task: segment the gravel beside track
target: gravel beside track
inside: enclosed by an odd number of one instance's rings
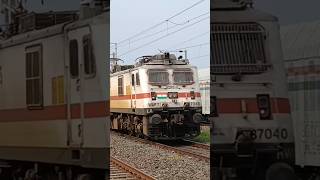
[[[208,180],[210,176],[210,167],[209,163],[204,161],[200,161],[196,158],[190,157],[186,155],[182,155],[150,145],[139,142],[135,140],[118,135],[114,133],[111,133],[111,156],[115,157],[129,164],[130,165],[151,175],[157,179],[172,179],[177,180],[181,179],[190,180],[195,179],[204,180]]]

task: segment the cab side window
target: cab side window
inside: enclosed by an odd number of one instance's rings
[[[78,44],[77,40],[71,40],[69,43],[69,64],[71,77],[74,78],[78,77],[79,73],[78,56]]]
[[[95,76],[96,72],[96,65],[93,50],[93,46],[91,37],[88,35],[87,35],[83,37],[83,46],[84,64],[84,68],[85,74],[91,77]]]
[[[135,86],[135,77],[133,73],[131,76],[131,80],[132,82],[131,81],[132,86]]]
[[[140,86],[140,82],[139,73],[134,74],[136,75],[136,85],[139,86]]]
[[[124,89],[123,82],[123,78],[124,77],[120,76],[118,78],[118,96],[124,95]]]
[[[40,45],[36,45],[38,46],[27,47],[25,51],[26,51],[26,99],[26,103],[29,109],[40,108],[42,108],[43,104],[43,77],[42,56],[42,49]]]

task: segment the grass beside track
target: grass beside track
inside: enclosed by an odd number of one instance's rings
[[[209,130],[207,131],[202,131],[201,134],[193,139],[192,140],[197,142],[209,144],[210,142],[210,132]]]

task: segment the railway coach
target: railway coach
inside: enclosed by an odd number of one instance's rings
[[[200,69],[198,73],[199,75],[199,84],[201,97],[202,109],[203,119],[202,123],[205,124],[211,123],[210,122],[209,118],[210,114],[210,68],[206,68],[204,69]]]
[[[188,60],[177,58],[174,54],[164,53],[152,56],[144,56],[138,59],[136,65],[124,65],[126,66],[115,65],[111,77],[111,100],[110,104],[111,110],[111,128],[128,132],[128,133],[146,137],[156,140],[173,140],[188,137],[193,137],[199,135],[200,131],[200,123],[202,119],[201,108],[201,103],[197,73],[197,68],[188,64]]]
[[[108,168],[109,144],[108,102],[109,98],[108,83],[108,68],[107,55],[109,32],[109,6],[99,1],[94,1],[94,7],[82,3],[79,20],[78,13],[70,12],[30,13],[23,12],[16,17],[15,23],[9,31],[3,34],[0,41],[0,167],[6,169],[1,171],[1,179],[36,179],[40,177],[46,179],[105,179],[105,173]]]
[[[318,20],[313,22],[307,22],[285,26],[281,27],[282,43],[284,55],[284,61],[286,66],[288,87],[294,131],[295,139],[295,165],[296,173],[304,179],[316,179],[320,177],[320,108],[320,56],[319,51],[320,23]]]

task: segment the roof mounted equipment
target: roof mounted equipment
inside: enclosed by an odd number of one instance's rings
[[[253,3],[253,0],[213,0],[211,4],[211,10],[230,10],[241,9],[245,9],[249,7],[252,7]]]

